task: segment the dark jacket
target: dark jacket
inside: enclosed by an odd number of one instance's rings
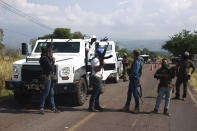
[[[40,64],[42,71],[43,74],[46,75],[52,74],[52,73],[54,70],[54,64],[53,66],[54,63],[50,57],[43,54],[42,54],[39,61],[40,63]]]
[[[168,69],[170,68],[160,67],[162,68],[159,68],[156,72],[154,76],[154,78],[156,78],[160,80],[159,86],[162,87],[167,87],[172,86],[172,80],[175,76],[175,70],[172,68]]]

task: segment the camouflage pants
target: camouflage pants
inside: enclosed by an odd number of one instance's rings
[[[127,80],[127,68],[128,70],[127,66],[123,66],[123,80]]]
[[[185,98],[187,94],[187,87],[188,79],[185,77],[177,77],[176,84],[176,96],[179,97],[180,97],[180,87],[183,82],[183,98]]]

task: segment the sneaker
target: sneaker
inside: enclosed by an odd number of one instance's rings
[[[99,111],[103,111],[105,109],[103,107],[99,106],[95,106],[95,109]]]
[[[180,100],[180,97],[176,96],[172,99],[179,100]]]
[[[153,113],[158,113],[158,109],[154,108]]]
[[[88,110],[90,112],[96,112],[95,108],[91,107],[89,107]]]
[[[130,106],[126,105],[121,109],[125,112],[129,112],[129,107]]]
[[[60,111],[56,108],[52,108],[52,112],[55,113],[60,113]]]
[[[40,114],[44,115],[44,108],[41,108],[40,110]]]
[[[133,113],[139,113],[140,111],[139,107],[136,107],[133,111]]]

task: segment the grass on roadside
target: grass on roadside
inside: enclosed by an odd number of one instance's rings
[[[192,75],[190,82],[190,83],[193,87],[197,89],[197,68],[196,70]]]
[[[12,64],[15,60],[9,57],[0,57],[0,99],[2,99],[4,97],[8,96],[13,95],[13,92],[5,89],[5,81],[11,78],[12,70]]]

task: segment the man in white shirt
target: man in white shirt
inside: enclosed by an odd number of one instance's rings
[[[103,49],[99,48],[98,48],[96,52],[97,54],[97,56],[96,57],[92,59],[91,63],[92,67],[92,71],[91,82],[93,87],[93,91],[89,102],[89,106],[88,110],[91,112],[95,112],[97,110],[101,111],[104,109],[100,106],[99,99],[101,92],[102,87],[103,89],[103,83],[102,79],[103,69],[104,61],[101,61],[100,59],[103,52]]]

